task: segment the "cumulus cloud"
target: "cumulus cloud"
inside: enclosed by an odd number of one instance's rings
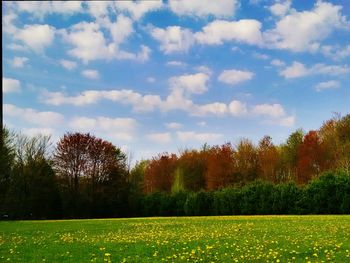
[[[281,104],[260,104],[255,106],[252,109],[252,113],[258,115],[264,115],[272,117],[281,117],[285,115],[285,112]]]
[[[319,92],[326,89],[335,89],[339,88],[340,84],[339,82],[334,80],[330,80],[330,81],[321,82],[316,85],[315,86],[315,90]]]
[[[12,117],[25,121],[25,122],[35,124],[39,126],[57,126],[63,123],[64,118],[63,115],[55,112],[47,111],[39,111],[34,109],[28,108],[22,108],[15,106],[17,105],[9,104],[4,104],[3,107],[3,113],[5,117]]]
[[[281,61],[283,60],[276,59],[272,59],[274,60],[271,60],[270,64],[274,66],[279,67],[285,66],[285,62]]]
[[[285,78],[296,78],[301,77],[307,75],[309,71],[308,70],[302,63],[295,61],[294,61],[291,66],[288,67],[281,71],[280,70],[280,75],[284,77]]]
[[[291,0],[283,0],[285,1],[277,2],[269,7],[269,9],[272,14],[276,16],[283,16],[288,13],[289,9],[290,11],[291,4]]]
[[[45,1],[17,1],[16,4],[16,9],[20,12],[26,12],[32,14],[36,17],[42,19],[47,15],[55,13],[69,15],[83,11],[82,2],[78,1],[51,1],[53,2]]]
[[[62,59],[59,61],[62,66],[68,70],[73,70],[77,67],[77,63],[73,61],[69,60]]]
[[[171,123],[166,123],[165,126],[169,129],[179,129],[183,126],[182,125],[181,123],[173,122],[169,122]]]
[[[233,100],[229,105],[228,108],[230,113],[235,116],[242,116],[247,114],[248,112],[246,104],[241,102],[237,100]]]
[[[259,45],[263,42],[261,31],[261,24],[259,21],[251,19],[241,19],[243,20],[235,21],[215,20],[202,28],[202,31],[195,33],[195,37],[198,43],[202,44],[213,45],[218,45],[228,41],[235,42],[243,43],[253,45]]]
[[[214,115],[218,116],[222,116],[227,113],[227,106],[225,103],[215,102],[213,103],[212,103],[201,105],[194,105],[194,106],[191,112],[191,115],[201,116]]]
[[[177,134],[177,138],[181,141],[185,142],[190,141],[194,141],[205,142],[214,141],[222,137],[222,134],[216,133],[199,133],[192,131],[179,131],[175,134]]]
[[[29,60],[27,57],[15,57],[11,63],[12,67],[17,68],[23,68],[25,65]]]
[[[293,115],[288,116],[285,111],[282,105],[276,103],[274,104],[259,104],[251,107],[251,113],[254,115],[265,117],[266,118],[261,121],[264,123],[283,126],[287,126],[289,127],[294,125],[295,121],[295,116]]]
[[[54,39],[55,33],[55,28],[49,25],[45,24],[44,25],[40,24],[33,24],[31,25],[25,25],[23,29],[17,29],[14,38],[21,41],[25,45],[32,50],[36,52],[43,52],[44,49],[51,45]]]
[[[340,60],[350,57],[350,44],[347,45],[343,47],[339,46],[333,46],[325,45],[321,47],[321,52],[326,56],[334,60]]]
[[[186,66],[186,63],[179,61],[168,61],[166,64],[166,65],[171,66],[180,66],[178,67],[182,66]]]
[[[288,9],[288,0],[282,4],[278,4],[271,10],[277,14],[281,15],[281,19],[276,24],[275,28],[264,33],[265,43],[267,47],[271,47],[281,49],[288,49],[296,52],[307,51],[315,52],[320,50],[321,41],[327,38],[335,29],[342,28],[350,28],[350,24],[341,13],[342,7],[331,3],[317,1],[313,9],[309,11],[305,11],[297,12],[295,9],[285,16],[285,14]]]
[[[86,132],[91,132],[96,134],[107,138],[111,140],[131,141],[137,125],[137,121],[132,118],[119,118],[99,117],[95,118],[81,117],[73,117],[69,123],[69,126],[73,129],[77,131]]]
[[[170,26],[164,29],[160,28],[152,28],[150,32],[153,38],[154,38],[160,42],[160,49],[166,54],[177,52],[182,52],[186,51],[194,44],[194,40],[193,33],[188,29],[181,28],[180,26]]]
[[[183,92],[185,94],[201,94],[208,90],[207,84],[209,77],[207,74],[203,73],[197,73],[195,74],[188,74],[170,78],[169,82],[171,90]]]
[[[142,62],[148,60],[151,51],[148,46],[141,45],[140,49],[137,53],[133,53],[126,51],[120,49],[120,44],[124,43],[129,36],[133,33],[132,21],[128,18],[122,15],[119,15],[115,23],[111,22],[107,17],[102,26],[107,28],[109,31],[113,41],[108,41],[105,36],[99,22],[81,22],[72,26],[68,29],[61,30],[60,33],[65,41],[74,47],[68,51],[68,54],[81,60],[85,63],[94,60],[103,59],[107,60],[118,59],[125,59],[134,60]]]
[[[256,52],[253,52],[252,56],[257,59],[264,60],[270,59],[269,58],[269,56],[268,55]]]
[[[54,134],[55,134],[55,130],[51,128],[39,127],[41,128],[25,128],[21,130],[23,133],[31,137],[40,135],[51,136]]]
[[[297,78],[306,76],[311,75],[328,75],[335,76],[339,75],[348,74],[350,73],[350,67],[347,65],[328,65],[321,63],[316,64],[308,67],[308,68],[303,64],[299,62],[295,61],[294,61],[291,66],[289,66],[284,69],[280,71],[280,75],[284,77],[285,78]]]
[[[157,80],[153,77],[148,77],[147,80],[148,81],[146,82],[153,83]]]
[[[185,15],[201,17],[211,15],[218,17],[231,17],[235,14],[238,4],[237,0],[221,0],[219,5],[216,1],[206,0],[193,0],[189,1],[185,0],[179,0],[177,1],[169,1],[169,5],[171,10],[178,15],[183,16]]]
[[[134,111],[151,111],[162,102],[158,95],[142,95],[136,92],[129,90],[124,89],[122,90],[87,90],[75,96],[67,96],[61,92],[52,92],[44,91],[41,97],[41,101],[47,104],[59,106],[57,105],[71,104],[77,106],[81,106],[90,104],[94,104],[98,102],[103,99],[121,103],[132,106]]]
[[[253,72],[240,70],[232,69],[228,70],[225,70],[219,75],[218,80],[221,82],[231,85],[235,85],[242,82],[247,81],[253,78],[254,74]]]
[[[3,77],[2,80],[2,85],[4,94],[5,93],[17,93],[21,91],[21,84],[19,80],[10,78]]]
[[[126,12],[130,14],[133,18],[137,20],[141,18],[148,12],[154,11],[159,9],[163,6],[162,1],[140,1],[136,2],[130,1],[116,1],[115,3],[114,1],[115,7],[118,11]]]
[[[86,77],[84,78],[93,79],[99,79],[100,75],[99,77],[99,72],[96,70],[86,69],[88,70],[84,70],[81,72],[82,76]]]
[[[146,138],[151,141],[154,142],[164,144],[171,142],[171,134],[169,132],[166,132],[162,133],[151,133],[146,135]]]

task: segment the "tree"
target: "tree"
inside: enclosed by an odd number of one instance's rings
[[[255,147],[251,141],[247,139],[241,139],[236,147],[236,152],[235,150],[234,158],[235,166],[237,170],[237,174],[240,179],[241,182],[247,182],[252,181],[257,178],[257,161],[258,161],[256,148]]]
[[[226,143],[220,147],[218,146],[211,147],[207,155],[207,167],[205,176],[206,180],[206,185],[208,190],[212,190],[228,186],[233,183],[237,181],[237,178],[235,178],[235,168],[233,160],[234,155],[234,151],[230,143]]]
[[[194,191],[198,191],[205,188],[205,174],[207,167],[206,161],[207,151],[203,150],[202,151],[192,150],[185,150],[181,155],[177,163],[177,175],[179,178],[179,184],[183,185],[186,190]]]
[[[336,125],[336,132],[339,142],[339,148],[340,152],[339,157],[336,161],[338,167],[346,171],[347,174],[350,175],[350,113],[339,120]]]
[[[284,144],[279,147],[280,157],[280,165],[279,172],[280,176],[279,176],[282,180],[280,181],[292,181],[292,180],[296,181],[298,163],[299,153],[299,148],[303,141],[304,133],[301,129],[298,129],[289,136],[285,144]]]
[[[0,146],[0,211],[1,211],[4,212],[5,207],[4,206],[6,194],[9,188],[15,157],[14,137],[6,127],[2,127]],[[0,212],[0,216],[1,216],[1,212]]]
[[[80,201],[79,208],[83,205],[89,206],[88,201],[91,205],[93,214],[96,209],[100,211],[99,204],[107,205],[108,202],[104,199],[111,197],[106,196],[107,192],[117,191],[119,187],[125,185],[127,178],[127,166],[125,154],[119,149],[109,142],[96,137],[88,133],[84,134],[80,133],[68,133],[58,142],[54,158],[55,168],[57,175],[61,180],[62,191],[65,193],[67,201],[66,203],[73,202],[74,206],[70,209],[76,209]],[[113,193],[113,199],[118,198]]]
[[[279,160],[279,156],[278,152],[276,148],[273,144],[272,142],[272,138],[269,136],[265,136],[260,140],[258,148],[258,161],[259,177],[265,180],[268,180],[275,183],[280,181],[278,177],[277,179],[277,169]]]
[[[54,173],[51,165],[50,152],[51,148],[50,137],[46,136],[42,136],[28,137],[17,133],[15,140],[15,161],[8,191],[6,196],[5,205],[10,217],[15,218],[51,218],[59,216],[60,212],[60,201]]]
[[[320,174],[326,167],[325,151],[324,146],[318,135],[317,131],[311,131],[305,135],[302,143],[299,148],[298,171],[297,178],[297,182],[301,184],[307,183],[312,177]]]
[[[173,154],[164,153],[159,155],[151,160],[145,171],[144,184],[145,189],[143,190],[147,193],[151,193],[155,192],[160,191],[170,192],[172,187],[174,176],[174,172],[176,168],[177,160],[177,155]]]

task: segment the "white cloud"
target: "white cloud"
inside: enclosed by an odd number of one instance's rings
[[[291,0],[285,0],[281,2],[277,2],[268,8],[273,15],[278,16],[283,16],[287,14],[287,13],[290,9],[291,4]]]
[[[61,65],[68,70],[73,70],[77,67],[77,63],[73,61],[62,59],[61,58],[60,63]]]
[[[191,112],[192,115],[199,116],[204,116],[211,115],[222,116],[227,113],[227,106],[225,103],[215,102],[213,103],[212,103],[201,105],[195,105],[195,106]]]
[[[308,74],[308,69],[302,63],[295,61],[294,61],[292,65],[286,68],[280,72],[281,73],[279,74],[285,78],[296,78],[304,76]]]
[[[214,141],[222,137],[222,134],[216,133],[197,133],[193,131],[181,131],[177,132],[177,137],[179,140],[184,142],[189,141],[194,141],[205,142]]]
[[[253,72],[232,69],[230,70],[225,70],[219,75],[218,80],[221,82],[231,85],[235,85],[242,82],[247,81],[253,78],[254,74]]]
[[[278,67],[285,66],[285,62],[282,61],[278,59],[274,59],[269,63],[272,65]]]
[[[335,60],[339,60],[344,59],[350,56],[350,44],[344,47],[326,45],[321,47],[321,52],[326,56],[331,58]]]
[[[89,79],[99,79],[100,75],[99,77],[99,72],[96,70],[86,69],[88,70],[83,70],[81,73],[83,76]]]
[[[21,41],[28,47],[34,51],[37,52],[43,52],[44,49],[52,44],[55,34],[55,28],[49,25],[45,24],[44,25],[38,24],[34,24],[30,25],[25,25],[23,29],[17,29],[16,34],[15,32],[14,38]]]
[[[180,66],[178,67],[182,66],[186,66],[186,63],[179,61],[168,61],[166,64],[166,65],[171,66]]]
[[[100,18],[104,17],[108,15],[109,9],[113,7],[113,3],[110,1],[86,1],[85,3],[87,6],[88,11],[91,16],[96,18]]]
[[[290,127],[294,126],[296,120],[295,116],[282,116],[284,117],[270,119],[264,120],[261,122],[263,123],[271,125],[277,125],[286,127]]]
[[[327,89],[335,89],[339,88],[340,84],[339,82],[334,80],[329,80],[331,81],[327,81],[318,83],[315,87],[316,91],[320,92],[321,91]]]
[[[110,140],[115,141],[113,140],[122,141],[132,141],[134,133],[137,123],[135,119],[131,118],[117,118],[99,117],[95,118],[81,117],[73,117],[69,123],[69,126],[73,129],[77,131],[86,132],[92,132],[100,136],[106,137]]]
[[[288,117],[284,117],[279,119],[279,123],[278,124],[282,126],[290,127],[294,125],[295,123],[295,116],[286,116]]]
[[[307,11],[297,12],[296,10],[292,10],[288,15],[283,16],[276,24],[275,28],[266,32],[264,35],[266,47],[272,47],[280,49],[287,49],[298,52],[305,51],[309,51],[314,52],[319,50],[321,41],[325,39],[337,28],[350,28],[350,23],[346,21],[346,17],[341,14],[342,7],[325,2],[317,1],[314,7],[311,11]]]
[[[28,48],[26,46],[18,44],[12,43],[8,45],[7,44],[7,48],[11,50],[18,51],[28,51]]]
[[[201,32],[195,33],[195,37],[198,43],[202,44],[215,45],[223,44],[224,42],[229,41],[249,44],[252,45],[261,45],[262,43],[261,24],[259,21],[251,19],[244,19],[237,21],[232,21],[216,20],[203,27]]]
[[[72,26],[67,30],[61,30],[60,32],[66,42],[74,47],[67,52],[72,56],[82,60],[84,63],[88,63],[89,61],[101,59],[109,60],[116,59],[126,59],[135,60],[141,62],[148,60],[151,51],[147,46],[141,45],[138,53],[133,53],[126,51],[120,49],[119,45],[125,42],[128,37],[132,34],[133,30],[132,25],[132,21],[128,18],[120,14],[116,22],[112,23],[107,17],[102,24],[98,22],[81,22]],[[109,31],[113,41],[107,41],[103,32],[101,26],[106,27]]]
[[[228,108],[230,113],[235,116],[239,116],[246,115],[248,112],[246,104],[243,103],[239,101],[235,100],[234,100],[229,104]]]
[[[191,74],[174,77],[170,78],[169,81],[170,87],[172,91],[177,91],[181,92],[185,94],[201,94],[208,90],[207,83],[210,77],[206,74],[204,73],[197,73],[195,74]]]
[[[21,85],[20,81],[16,79],[8,78],[3,77],[2,80],[2,85],[4,94],[5,93],[17,93],[21,91]]]
[[[55,130],[51,128],[25,128],[21,130],[23,133],[31,137],[40,135],[51,136],[54,134],[55,134]]]
[[[117,18],[116,22],[110,24],[110,30],[114,43],[118,44],[118,45],[124,42],[134,31],[133,27],[133,23],[131,19],[125,16],[121,15],[120,14]]]
[[[114,3],[117,10],[125,12],[128,12],[134,19],[138,20],[148,12],[154,11],[160,9],[162,6],[162,1],[141,1],[137,2],[129,1],[115,1]]]
[[[134,111],[152,111],[156,107],[161,104],[161,98],[157,95],[145,95],[143,96],[140,94],[131,90],[87,90],[75,96],[67,96],[61,92],[50,92],[46,91],[42,94],[41,99],[44,103],[51,105],[57,105],[71,104],[77,106],[81,106],[90,104],[94,104],[98,102],[103,99],[121,103],[132,106]]]
[[[286,67],[284,70],[280,71],[280,75],[286,78],[297,78],[309,75],[318,75],[320,74],[325,75],[338,76],[336,75],[349,74],[350,72],[350,67],[346,65],[326,65],[321,63],[313,65],[314,66],[305,67],[305,65],[299,62],[295,61],[294,61],[291,66]]]
[[[157,80],[153,77],[148,77],[147,80],[148,81],[146,82],[153,83]]]
[[[199,121],[201,122],[197,122],[197,126],[198,125],[202,127],[206,126],[208,124],[204,121]]]
[[[188,50],[194,43],[194,39],[193,34],[189,29],[184,29],[179,26],[170,26],[165,29],[159,28],[152,28],[150,33],[153,37],[160,42],[160,49],[166,54],[177,52],[184,52]]]
[[[171,142],[171,134],[169,132],[166,132],[162,133],[151,133],[146,135],[146,138],[151,141],[158,143],[165,144]]]
[[[195,71],[196,69],[199,73],[200,72],[207,74],[208,76],[212,75],[213,72],[212,71],[209,67],[202,65],[203,66],[199,66],[195,67]]]
[[[259,104],[258,105],[252,106],[251,109],[251,113],[254,115],[267,117],[267,119],[263,119],[262,122],[265,123],[275,125],[283,126],[287,126],[289,127],[294,125],[295,121],[295,116],[288,116],[285,111],[281,104]]]
[[[25,12],[33,14],[36,17],[42,19],[47,15],[55,13],[67,15],[70,15],[78,12],[82,12],[83,9],[81,5],[82,2],[78,1],[51,1],[53,2],[45,1],[20,1],[16,2],[17,5],[16,9],[20,12]]]
[[[99,29],[99,25],[92,22],[90,23],[84,22],[73,25],[69,31],[62,31],[64,40],[75,47],[67,52],[72,56],[81,59],[85,64],[91,60],[100,59],[111,58],[112,52],[108,47],[105,39],[103,33]],[[113,48],[113,46],[110,47]]]
[[[259,105],[255,105],[252,109],[252,113],[258,115],[263,115],[275,118],[282,117],[285,115],[285,112],[281,104],[259,104]]]
[[[346,65],[327,65],[320,63],[319,64],[315,64],[310,70],[310,74],[321,74],[337,76],[337,75],[348,74],[350,73],[350,67]]]
[[[34,109],[28,108],[21,108],[16,106],[12,104],[4,104],[3,107],[4,112],[4,116],[8,117],[14,117],[18,119],[20,119],[26,122],[38,125],[47,127],[48,126],[56,126],[60,125],[63,121],[64,119],[63,115],[55,112],[47,111],[38,111]]]
[[[30,60],[26,57],[15,57],[11,63],[12,65],[12,67],[17,68],[21,68],[25,66],[26,62],[27,62]]]
[[[182,124],[175,122],[169,122],[171,123],[166,123],[165,126],[169,129],[180,129],[182,126]]]
[[[169,1],[169,5],[171,10],[178,15],[182,16],[187,15],[201,17],[211,15],[218,17],[233,17],[239,4],[237,0],[221,0],[220,3],[210,0],[190,0],[192,1],[184,0],[178,0],[176,1]]]
[[[253,52],[253,57],[257,59],[264,60],[270,59],[269,58],[269,56],[268,55],[256,52]]]
[[[10,35],[12,35],[16,34],[17,28],[14,24],[13,22],[17,19],[17,14],[13,13],[14,12],[10,12],[5,14],[4,14],[2,18],[2,28],[4,32]]]

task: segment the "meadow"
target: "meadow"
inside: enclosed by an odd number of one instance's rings
[[[350,262],[350,216],[333,215],[329,216],[230,216],[196,217],[143,218],[121,219],[69,220],[47,221],[16,221],[0,222],[0,262],[188,262],[341,262]]]

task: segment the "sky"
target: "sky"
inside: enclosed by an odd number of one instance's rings
[[[270,135],[276,144],[284,142],[291,132],[299,128],[306,130],[317,129],[336,112],[344,115],[350,113],[350,6],[349,0],[315,1],[294,0],[290,1],[244,0],[180,0],[176,1],[57,2],[2,2],[3,84],[3,121],[8,128],[32,136],[39,134],[50,134],[54,143],[67,132],[89,132],[112,143],[121,148],[136,160],[151,157],[163,152],[177,152],[189,148],[199,148],[205,143],[212,145],[228,142],[237,143],[240,138],[248,138],[256,143],[265,135]]]

